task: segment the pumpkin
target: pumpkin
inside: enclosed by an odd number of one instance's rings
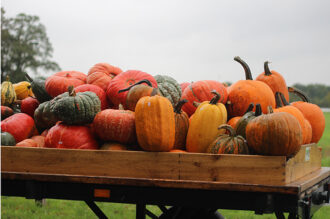
[[[297,108],[302,112],[304,116],[309,122],[312,128],[312,136],[311,143],[318,143],[322,136],[325,128],[325,117],[322,111],[318,105],[311,103],[308,97],[301,91],[295,88],[289,86],[288,90],[293,93],[297,95],[303,100],[301,101],[292,102],[291,105]]]
[[[41,103],[35,111],[34,114],[34,116],[36,127],[40,130],[48,129],[55,125],[58,120],[56,116],[50,111],[51,102],[50,101],[46,101],[46,102]]]
[[[1,106],[1,120],[5,119],[14,114],[13,110],[11,108],[7,106]]]
[[[45,129],[41,134],[41,136],[42,136],[46,137],[48,133],[49,129]]]
[[[175,138],[174,149],[180,149],[185,150],[186,138],[188,132],[189,124],[189,118],[187,114],[182,110],[182,106],[186,103],[189,102],[185,99],[181,100],[180,100],[174,109],[175,121]]]
[[[5,132],[9,132],[15,138],[16,142],[19,142],[27,138],[28,138],[37,133],[36,130],[34,121],[32,117],[24,113],[17,113],[1,121],[1,131]]]
[[[28,97],[22,100],[19,100],[18,103],[20,104],[20,108],[22,113],[25,113],[29,115],[33,118],[34,117],[34,113],[37,108],[38,108],[39,104],[38,100],[36,98],[32,97]]]
[[[156,75],[154,77],[158,85],[158,88],[162,96],[163,96],[169,99],[173,106],[173,107],[176,106],[180,99],[182,94],[181,87],[179,83],[173,78],[169,76],[165,75]]]
[[[270,62],[266,61],[264,63],[264,72],[257,76],[256,80],[259,81],[261,81],[265,83],[270,87],[273,92],[274,95],[278,92],[282,93],[286,99],[287,100],[289,101],[289,94],[285,80],[281,74],[273,70],[270,70],[268,65],[269,63]]]
[[[124,150],[128,150],[127,146],[119,143],[113,142],[107,142],[109,143],[104,143],[100,148],[100,150],[120,150],[120,151]]]
[[[128,71],[121,73],[113,79],[110,82],[106,91],[108,99],[117,107],[120,103],[124,105],[125,108],[126,95],[127,96],[128,91],[117,93],[121,90],[126,88],[131,85],[135,84],[137,82],[145,79],[150,81],[153,87],[157,88],[157,83],[153,76],[145,72],[140,71],[136,70],[128,70]]]
[[[261,115],[262,113],[261,107],[260,104],[256,104],[256,111],[254,112],[251,110],[250,109],[254,107],[250,104],[247,111],[240,119],[237,123],[235,127],[235,129],[238,135],[240,135],[244,138],[246,138],[246,127],[248,123],[256,117]]]
[[[69,86],[77,87],[78,86],[84,84],[86,84],[86,77],[87,77],[84,73],[76,71],[62,71],[54,74],[47,78],[45,82],[45,88],[47,92],[51,97],[55,97],[67,91]]]
[[[220,94],[220,99],[219,101],[224,104],[226,103],[227,99],[227,91],[223,84],[217,81],[209,80],[204,80],[202,81],[192,82],[184,91],[182,95],[182,99],[187,99],[188,103],[184,105],[182,109],[190,116],[195,112],[196,108],[193,104],[194,101],[199,102],[208,101],[212,99],[213,95],[210,91],[214,90]]]
[[[49,130],[47,135],[45,139],[45,147],[52,148],[76,149],[98,149],[98,144],[93,135],[90,129],[86,126],[67,125],[61,122],[59,122]]]
[[[31,85],[28,81],[21,81],[21,82],[14,84],[13,85],[16,95],[18,100],[22,100],[28,97],[34,96]]]
[[[34,95],[40,103],[51,100],[52,98],[47,92],[45,88],[45,80],[43,79],[35,79],[33,80],[26,72],[25,75],[26,79],[30,82],[32,90],[32,91]]]
[[[1,132],[1,145],[6,146],[14,146],[16,145],[16,141],[14,137],[8,132]]]
[[[214,140],[218,135],[222,133],[223,130],[218,130],[217,127],[227,122],[227,112],[224,104],[218,102],[220,99],[220,94],[214,90],[210,92],[215,96],[209,101],[205,101],[200,104],[193,115],[190,122],[186,140],[186,151],[191,152],[205,153],[208,147]]]
[[[272,107],[269,107],[269,113],[261,115],[255,118],[249,122],[246,128],[247,143],[251,148],[259,154],[264,155],[285,156],[290,157],[295,155],[299,150],[301,146],[302,142],[302,133],[300,125],[298,121],[295,117],[290,114],[286,112],[273,112]]]
[[[154,88],[149,80],[142,80],[124,89],[118,91],[118,93],[122,93],[123,92],[128,91],[125,102],[121,104],[125,107],[123,108],[133,111],[135,111],[136,104],[141,97],[148,96],[152,96],[157,94],[160,95],[158,88]],[[144,83],[148,85],[146,85],[142,84]]]
[[[187,153],[187,151],[179,149],[173,149],[168,152],[175,153]]]
[[[184,92],[185,88],[189,86],[191,83],[188,82],[184,82],[180,84],[182,94]]]
[[[8,106],[9,106],[16,101],[17,97],[13,85],[10,81],[9,76],[7,76],[6,79],[6,81],[2,82],[1,87],[1,105]]]
[[[231,126],[231,127],[235,129],[236,126],[241,117],[242,116],[237,116],[235,117],[234,117],[229,120],[228,120],[227,124]],[[254,106],[254,105],[255,104],[251,103],[245,113],[245,114],[253,110]]]
[[[37,142],[32,139],[25,139],[16,144],[17,147],[39,147]]]
[[[105,91],[98,86],[91,84],[82,84],[84,85],[80,85],[75,88],[75,92],[82,92],[89,91],[93,92],[99,97],[101,104],[101,110],[107,109],[109,105],[108,102],[107,97]]]
[[[132,144],[136,142],[135,119],[135,115],[133,111],[127,110],[117,109],[119,110],[113,109],[106,109],[96,114],[96,115],[92,124],[92,129],[95,134],[102,140],[107,141],[116,141],[123,144]]]
[[[85,124],[92,123],[94,118],[97,113],[101,111],[101,104],[100,100],[97,95],[93,92],[88,91],[76,93],[74,87],[70,85],[68,91],[56,97],[50,101],[50,112],[53,113],[58,120],[70,125],[80,125]]]
[[[264,82],[258,81],[253,80],[249,66],[239,57],[235,57],[234,60],[240,63],[243,67],[245,71],[246,80],[240,80],[228,87],[228,98],[227,107],[228,113],[230,118],[237,116],[241,116],[244,115],[245,111],[248,107],[251,102],[255,104],[260,103],[263,113],[267,113],[267,107],[271,106],[275,109],[275,98],[273,93],[270,87]]]
[[[217,154],[249,154],[249,150],[245,140],[242,136],[236,134],[235,130],[229,125],[228,124],[224,124],[218,127],[219,130],[224,129],[228,132],[230,133],[228,134],[220,134],[209,146],[207,150],[208,153]]]
[[[97,63],[91,68],[90,69],[87,75],[87,82],[88,84],[92,84],[98,86],[104,90],[105,92],[107,89],[108,85],[113,78],[122,72],[124,72],[118,67],[116,67],[107,63]]]
[[[309,137],[308,128],[307,126],[306,128],[305,118],[301,111],[297,108],[293,106],[290,106],[288,102],[286,100],[283,94],[279,92],[276,92],[275,96],[276,100],[276,105],[278,106],[275,110],[274,108],[274,112],[285,112],[289,113],[295,117],[298,121],[301,127],[302,133],[303,143],[307,142]]]
[[[31,136],[33,137],[29,138],[33,140],[37,143],[38,147],[43,148],[45,145],[45,136],[39,135],[34,135],[36,136]]]
[[[140,146],[143,150],[150,151],[169,151],[174,148],[175,136],[175,120],[173,107],[170,101],[166,98],[158,95],[152,96],[147,96],[140,98],[136,105],[135,112],[135,119],[136,131],[138,142]]]

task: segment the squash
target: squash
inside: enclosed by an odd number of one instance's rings
[[[20,104],[20,109],[22,113],[25,113],[29,115],[33,118],[34,117],[34,113],[37,108],[38,108],[39,104],[38,100],[36,98],[32,97],[28,97],[22,100],[17,101],[18,104]]]
[[[248,107],[251,102],[255,104],[260,103],[263,113],[267,113],[267,107],[272,105],[272,108],[275,108],[275,98],[273,92],[269,86],[263,82],[253,80],[250,69],[246,62],[243,61],[240,57],[236,56],[234,60],[240,63],[243,67],[245,71],[246,80],[240,80],[228,87],[228,98],[227,107],[228,113],[230,118],[237,116],[241,116],[244,115],[245,111]]]
[[[1,145],[6,146],[14,146],[16,145],[16,141],[14,137],[8,132],[1,132]]]
[[[224,104],[218,102],[220,99],[220,94],[214,90],[211,91],[214,96],[210,101],[205,101],[200,104],[193,115],[190,122],[186,140],[186,151],[191,152],[205,153],[208,147],[216,138],[220,134],[225,130],[217,130],[218,126],[227,122],[227,112]]]
[[[314,143],[318,143],[322,136],[325,128],[325,118],[324,114],[318,105],[311,103],[308,97],[301,91],[297,89],[292,87],[288,87],[289,92],[291,92],[297,95],[303,100],[301,101],[292,102],[291,105],[299,109],[307,120],[308,120],[312,128],[312,137],[311,142]]]
[[[40,103],[51,100],[52,98],[47,92],[45,88],[45,80],[41,79],[35,79],[33,80],[26,72],[25,75],[26,79],[30,82],[32,90],[32,91],[34,95]]]
[[[51,103],[50,101],[48,101],[41,103],[36,109],[34,113],[34,117],[36,126],[41,132],[45,129],[48,129],[55,125],[58,120],[56,116],[52,113],[50,109]]]
[[[220,134],[209,146],[207,150],[208,153],[219,154],[249,154],[249,150],[245,140],[242,136],[236,134],[235,130],[229,125],[228,124],[224,124],[218,127],[219,130],[223,129],[228,130],[226,131],[230,133],[228,134]]]
[[[25,139],[21,141],[16,144],[17,147],[39,147],[37,142],[35,140],[28,138],[30,139]]]
[[[257,153],[262,155],[281,156],[293,157],[299,150],[303,141],[302,137],[302,133],[300,125],[298,121],[295,117],[290,114],[286,112],[273,112],[272,107],[268,107],[269,113],[261,115],[255,118],[249,122],[246,128],[246,133],[248,146],[252,148]]]
[[[227,124],[231,126],[231,127],[235,129],[238,122],[241,118],[241,116],[238,116],[234,117],[228,120]],[[253,110],[254,106],[254,105],[255,104],[251,103],[248,108],[244,114],[244,115],[249,112]]]
[[[246,136],[246,127],[248,123],[256,117],[261,115],[262,113],[261,107],[260,104],[256,104],[256,110],[254,113],[251,109],[251,104],[250,104],[247,111],[240,119],[237,123],[235,127],[235,129],[238,135],[241,135],[245,140]],[[253,106],[252,107],[253,109]]]
[[[14,114],[13,110],[11,108],[7,106],[1,106],[1,120],[5,119]]]
[[[182,106],[186,103],[189,102],[185,99],[181,100],[180,100],[174,109],[175,117],[175,138],[174,149],[178,149],[185,150],[186,138],[188,132],[189,126],[189,118],[187,114],[182,110]]]
[[[166,98],[158,95],[152,96],[147,96],[140,98],[136,105],[135,112],[135,121],[136,131],[138,142],[140,146],[143,150],[150,151],[169,151],[174,148],[175,136],[175,120],[173,107],[170,101]]]
[[[109,105],[106,94],[104,90],[98,86],[91,84],[82,84],[84,85],[80,85],[75,88],[75,92],[81,92],[90,91],[95,93],[99,98],[101,102],[101,110],[107,109]]]
[[[6,81],[2,82],[1,87],[1,105],[8,106],[9,106],[16,101],[17,97],[13,85],[10,81],[9,76],[7,76],[6,79]]]
[[[165,75],[156,75],[154,77],[158,85],[158,88],[162,96],[163,96],[169,99],[172,104],[173,107],[175,107],[178,103],[181,97],[182,93],[180,84],[173,78],[169,76]]]
[[[186,88],[192,83],[188,82],[184,82],[180,84],[181,89],[182,93],[184,92],[185,88]]]
[[[43,148],[45,145],[45,136],[39,135],[34,135],[36,136],[31,136],[33,137],[29,138],[33,140],[37,143],[38,147]]]
[[[100,148],[100,150],[110,150],[110,151],[114,150],[119,151],[117,150],[121,151],[124,150],[128,150],[127,146],[119,143],[113,142],[107,142],[109,143],[104,143]]]
[[[34,97],[34,93],[33,95],[31,84],[27,81],[21,81],[21,82],[14,84],[13,85],[18,100],[22,100],[28,97]]]

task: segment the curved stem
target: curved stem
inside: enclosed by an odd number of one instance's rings
[[[145,79],[143,80],[142,80],[124,89],[118,91],[118,93],[124,92],[129,90],[133,87],[140,84],[145,83],[149,86],[152,87],[152,84],[149,80]]]
[[[76,96],[76,93],[73,86],[71,84],[68,88],[69,97],[70,96]]]
[[[256,117],[261,115],[262,113],[261,105],[258,103],[257,105],[256,103],[256,108],[255,115]]]
[[[199,102],[193,101],[193,106],[197,108],[201,103]]]
[[[33,82],[33,80],[27,73],[23,73],[25,74],[25,76],[29,82]]]
[[[218,130],[223,129],[227,130],[229,132],[229,136],[234,137],[236,136],[236,132],[230,125],[226,124],[223,124],[219,126],[218,129]]]
[[[265,75],[269,76],[273,74],[271,72],[268,65],[269,63],[269,61],[265,61],[264,63],[264,67]]]
[[[306,102],[310,103],[310,101],[306,94],[303,93],[303,92],[296,88],[292,87],[288,87],[288,91],[291,93],[293,93],[300,97],[304,102]]]
[[[273,113],[273,109],[272,106],[268,106],[267,109],[267,114],[269,114]]]
[[[180,114],[181,114],[181,110],[183,105],[189,101],[186,99],[182,99],[184,100],[180,100],[176,106],[175,105],[174,112]]]
[[[279,108],[283,107],[282,101],[281,98],[281,94],[283,93],[277,92],[275,94],[276,107]]]
[[[246,62],[242,60],[239,56],[235,56],[237,57],[234,57],[234,60],[240,63],[243,67],[245,71],[246,79],[247,80],[253,80],[250,68],[249,67]]]
[[[253,110],[254,107],[254,103],[250,103],[245,113],[243,114],[245,114]]]
[[[211,93],[213,93],[215,96],[211,99],[209,103],[212,104],[217,104],[217,103],[220,99],[220,95],[216,90],[212,90]]]
[[[284,94],[279,92],[280,96],[281,99],[284,106],[286,106],[290,105],[286,99],[284,95]]]

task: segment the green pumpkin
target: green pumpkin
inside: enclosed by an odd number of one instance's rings
[[[261,115],[262,113],[261,106],[260,104],[256,104],[256,108],[255,112],[252,111],[253,107],[253,104],[251,109],[251,104],[250,104],[246,113],[241,117],[237,123],[235,128],[237,133],[237,135],[241,135],[244,138],[246,138],[246,127],[249,122],[256,117]]]
[[[15,146],[16,144],[15,138],[9,133],[7,132],[1,132],[1,145],[6,146]]]
[[[100,100],[97,95],[93,92],[88,91],[84,92],[80,92],[76,93],[73,86],[69,86],[68,92],[66,92],[58,96],[51,100],[50,112],[54,114],[59,121],[62,121],[69,125],[80,125],[92,123],[96,114],[101,111],[101,104]]]
[[[173,106],[176,106],[181,98],[182,92],[180,84],[174,79],[172,77],[164,75],[157,75],[153,77],[155,78],[158,85],[158,88],[162,96],[167,97],[165,98],[169,99]]]
[[[58,120],[54,114],[52,112],[51,114],[50,107],[51,103],[50,101],[46,101],[46,102],[41,103],[35,111],[34,114],[34,118],[36,126],[39,132],[43,131],[44,129],[48,129],[55,125]]]
[[[33,80],[26,72],[25,75],[28,81],[31,83],[32,91],[34,95],[40,103],[42,103],[51,100],[52,98],[47,92],[45,88],[45,80],[41,79],[37,79]]]

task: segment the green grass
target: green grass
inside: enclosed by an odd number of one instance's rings
[[[33,200],[17,197],[9,197],[1,196],[1,218],[5,219],[8,218],[14,219],[15,218],[21,219],[28,218],[45,218],[49,219],[74,218],[97,218],[84,202],[80,201],[71,201],[48,199],[46,200],[46,204],[42,207],[38,207]],[[108,203],[98,202],[97,204],[109,218],[115,218],[126,219],[135,218],[135,205],[127,204]],[[325,113],[326,125],[324,133],[318,145],[322,147],[322,166],[330,166],[330,113]],[[253,211],[218,210],[228,219],[271,219],[276,218],[274,214],[255,215]],[[313,219],[323,219],[329,217],[330,213],[330,206],[324,206],[314,214]],[[148,209],[157,215],[160,215],[160,210],[155,206],[148,206]]]

